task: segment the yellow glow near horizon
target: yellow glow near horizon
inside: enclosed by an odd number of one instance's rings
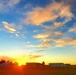
[[[26,63],[25,59],[20,60],[22,59],[17,59],[16,62],[17,62],[19,66],[23,65],[27,64]]]
[[[47,66],[49,63],[62,63],[75,65],[76,63],[76,61],[73,59],[69,57],[68,56],[68,61],[67,58],[65,58],[62,56],[57,57],[52,55],[52,56],[47,55],[49,56],[45,56],[38,58],[34,58],[36,59],[32,58],[31,60],[30,56],[26,55],[28,56],[21,55],[17,56],[13,56],[8,58],[9,57],[3,57],[3,59],[7,61],[8,60],[12,61],[12,63],[17,63],[19,65],[17,66],[26,65],[27,62],[37,62],[42,63],[44,61]],[[49,58],[50,56],[50,60]],[[63,58],[63,59],[62,60],[62,58]]]
[[[22,66],[22,64],[18,64],[18,66]]]
[[[17,60],[14,60],[18,63],[19,67],[21,65],[26,65],[26,62],[30,61],[29,57],[27,56],[19,56],[14,58]]]

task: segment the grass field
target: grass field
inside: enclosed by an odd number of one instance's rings
[[[23,67],[19,66],[21,67],[17,66],[8,66],[4,67],[0,67],[0,75],[76,75],[76,67],[68,67],[60,68],[52,67],[44,68],[46,67],[37,68],[31,67],[33,68],[27,67]]]

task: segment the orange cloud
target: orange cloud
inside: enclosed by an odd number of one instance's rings
[[[54,35],[58,36],[56,35],[62,35],[63,33],[64,32],[60,32],[56,31],[55,33],[54,31]]]
[[[42,57],[41,55],[35,55],[37,54],[33,55],[29,55],[30,58],[33,59],[34,59]]]
[[[60,47],[71,46],[75,47],[76,45],[76,38],[70,38],[66,37],[68,38],[55,39],[47,39],[44,41],[43,42],[43,43],[38,46],[41,48],[50,47],[52,42],[56,43],[55,44],[54,47]]]
[[[72,39],[74,38],[64,38],[60,39],[53,39],[53,43],[54,41],[56,43],[55,47],[60,47],[69,46],[67,45],[75,46],[76,44],[76,38]]]
[[[50,34],[46,34],[48,33],[44,34],[39,34],[32,36],[35,38],[42,39],[46,38],[50,36]]]
[[[49,29],[52,31],[62,26],[67,23],[67,22],[71,20],[72,19],[66,19],[62,22],[55,22],[54,20],[54,24],[51,26],[43,26],[44,28]]]
[[[69,5],[66,6],[63,2],[59,3],[57,2],[53,2],[52,4],[45,6],[47,7],[41,8],[43,7],[38,7],[34,8],[34,9],[26,14],[27,16],[27,18],[23,19],[23,22],[26,24],[32,24],[38,26],[39,26],[46,22],[51,21],[55,21],[58,17],[62,17],[60,18],[65,17],[67,18],[65,19],[70,19],[74,16],[73,15],[72,13]],[[65,12],[66,12],[66,13],[65,14]]]
[[[40,44],[40,47],[45,48],[46,47],[50,47],[51,45],[50,44],[50,40],[48,39],[44,39],[42,44]]]

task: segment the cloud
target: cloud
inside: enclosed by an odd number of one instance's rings
[[[70,46],[74,46],[72,47],[76,46],[76,38],[65,37],[58,39],[51,39],[49,40],[51,44],[52,42],[55,43],[54,47],[63,47]]]
[[[41,48],[41,46],[39,45],[25,45],[26,48]]]
[[[41,48],[50,47],[51,46],[50,41],[49,39],[44,39],[43,43],[41,44],[40,45]]]
[[[19,3],[21,1],[19,0],[9,0],[8,3],[9,6],[13,6]]]
[[[76,0],[64,0],[63,1],[66,5],[70,5],[72,9],[74,9],[76,5],[75,2],[76,4]],[[56,1],[60,1],[61,3],[62,0],[54,0]]]
[[[21,25],[19,25],[14,27],[18,30],[22,30],[23,26]]]
[[[26,38],[25,33],[22,33],[21,36],[23,39]]]
[[[9,8],[15,7],[14,6],[20,2],[20,0],[0,0],[0,12],[3,12],[1,13],[6,12],[10,9]]]
[[[46,38],[50,36],[50,34],[46,33],[44,34],[39,34],[32,36],[35,38],[42,39]]]
[[[76,46],[76,38],[71,38],[67,37],[66,39],[65,37],[60,39],[54,39],[56,38],[52,39],[47,39],[44,41],[43,42],[43,43],[38,46],[41,48],[45,48],[48,47],[46,48],[52,47],[52,43],[55,43],[53,47],[61,47],[70,46],[74,46],[72,47]]]
[[[16,34],[16,37],[20,37],[19,36],[16,32],[15,36]]]
[[[32,31],[35,33],[39,31],[37,30]]]
[[[5,29],[9,31],[11,33],[16,32],[16,29],[14,28],[14,24],[8,24],[7,22],[3,21],[2,24],[3,24]]]
[[[25,47],[30,48],[40,48],[40,50],[44,50],[42,49],[47,48],[51,46],[50,41],[50,39],[44,39],[42,43],[37,45],[25,45]]]
[[[27,25],[32,25],[39,26],[43,27],[43,30],[40,31],[43,31],[39,33],[34,35],[33,38],[40,40],[40,44],[36,45],[29,45],[30,48],[38,48],[42,51],[45,47],[46,48],[52,47],[52,45],[55,47],[63,47],[71,45],[71,46],[75,46],[76,44],[75,42],[76,40],[72,38],[65,38],[65,36],[63,36],[67,33],[64,34],[63,30],[64,30],[62,27],[64,26],[62,25],[66,25],[69,21],[70,22],[74,16],[74,13],[73,15],[72,10],[70,4],[66,3],[66,5],[64,1],[62,1],[58,2],[54,1],[52,2],[48,5],[47,5],[44,7],[36,7],[32,9],[32,10],[25,13],[25,18],[22,20],[24,24],[25,23]],[[75,31],[75,26],[74,28],[72,28],[68,31]],[[48,24],[50,25],[47,25],[49,21],[50,22],[52,22]],[[37,32],[37,30],[33,31],[36,32]],[[61,28],[63,29],[62,31]],[[64,28],[66,28],[65,26]],[[72,40],[72,44],[71,42]],[[58,29],[60,30],[57,30]]]
[[[66,37],[68,38],[55,39],[53,39],[50,41],[55,43],[55,47],[60,47],[71,46],[75,46],[76,44],[76,38],[70,38]]]
[[[76,24],[67,31],[69,32],[76,32]]]
[[[43,26],[44,28],[49,29],[52,31],[53,31],[58,28],[61,27],[71,20],[72,19],[67,19],[66,17],[66,19],[61,22],[62,21],[57,22],[55,21],[54,20],[53,25],[49,26]]]
[[[27,43],[28,44],[30,44],[29,40]]]
[[[44,51],[44,49],[41,49],[35,52],[38,52],[36,53]]]
[[[36,59],[42,57],[42,55],[37,54],[33,54],[32,51],[29,55],[30,59]]]
[[[22,25],[18,25],[18,26],[13,23],[9,23],[5,21],[2,22],[2,23],[4,27],[5,28],[1,28],[2,31],[4,31],[15,34],[16,38],[17,37],[21,36],[23,39],[24,36],[25,35],[18,30],[22,30],[23,26],[22,28]]]
[[[4,29],[2,28],[0,28],[0,31],[4,31]]]
[[[3,21],[2,24],[3,24],[5,29],[9,31],[11,33],[16,32],[16,29],[14,28],[14,24],[8,24],[7,22]]]
[[[76,47],[76,38],[64,37],[62,38],[51,38],[47,39],[49,38],[43,39],[43,40],[41,44],[35,45],[26,45],[26,48],[31,48],[40,49],[38,50],[37,51],[37,52],[41,52],[45,50],[51,48],[53,48],[60,47],[58,48],[62,47],[71,46],[72,47]]]
[[[26,24],[30,24],[34,25],[39,26],[46,22],[51,21],[55,21],[58,17],[63,18],[70,19],[74,16],[73,15],[72,13],[69,5],[65,5],[64,2],[59,2],[61,3],[57,2],[55,2],[51,3],[52,4],[45,6],[47,7],[39,7],[33,8],[33,10],[27,13],[26,14],[27,17],[24,19],[23,20],[24,23]],[[65,14],[65,12],[66,12],[66,13]]]
[[[47,43],[45,42],[41,43],[43,44],[33,45],[25,45],[26,48],[38,48],[42,49],[48,47],[46,48],[50,47],[50,45],[48,41]]]
[[[53,35],[59,36],[57,35],[62,35],[64,33],[62,32],[57,31],[53,33],[55,34]]]

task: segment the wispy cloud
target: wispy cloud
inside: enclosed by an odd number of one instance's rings
[[[71,46],[75,47],[76,45],[76,38],[71,38],[67,37],[67,39],[65,36],[64,38],[54,39],[56,38],[52,39],[46,39],[43,41],[44,42],[38,45],[32,45],[28,47],[31,48],[39,48],[40,49],[39,52],[43,51],[44,50],[46,49],[44,48],[48,48],[52,47],[52,43],[54,43],[53,47],[62,47]]]
[[[48,44],[52,43],[53,41],[55,43],[54,47],[60,47],[71,46],[75,46],[76,44],[76,38],[75,38],[63,37],[65,38],[55,39],[56,38],[47,40],[45,41],[49,43]]]
[[[35,45],[30,45],[32,44],[26,45],[24,46],[27,48],[36,48],[40,50],[38,51],[42,51],[46,48],[48,48],[52,45],[49,43],[51,43],[50,39],[44,39],[42,43]]]
[[[70,32],[76,32],[76,22],[75,25],[68,30]]]
[[[59,36],[57,35],[62,35],[63,33],[64,32],[57,31],[53,33],[55,34],[53,35]]]
[[[61,39],[57,39],[53,41],[57,44],[54,46],[59,47],[63,47],[71,45],[69,46],[75,46],[76,44],[76,38],[63,38]]]
[[[16,32],[16,29],[14,28],[14,24],[8,24],[7,22],[3,21],[2,24],[3,24],[5,29],[9,31],[11,33]]]
[[[49,39],[44,39],[42,44],[40,44],[40,47],[43,48],[50,47],[51,46],[50,41]]]
[[[73,15],[72,13],[69,5],[65,5],[64,2],[59,2],[61,3],[55,2],[54,2],[49,5],[47,5],[47,6],[43,8],[44,7],[37,7],[35,8],[31,11],[26,14],[27,16],[27,18],[23,19],[23,22],[26,24],[30,24],[34,25],[39,26],[46,22],[50,21],[54,21],[59,17],[64,18],[64,17],[68,19],[70,19],[74,16]],[[66,12],[66,13],[65,14],[65,12]]]
[[[19,3],[21,1],[19,0],[9,0],[8,3],[9,6],[13,6]]]
[[[30,44],[29,40],[27,43],[28,44]]]
[[[39,31],[40,30],[34,30],[33,32],[35,33]]]
[[[13,7],[21,1],[19,0],[0,0],[0,12],[6,12],[10,9],[9,8]]]
[[[49,29],[52,31],[53,31],[58,28],[61,27],[71,20],[72,19],[68,19],[66,18],[61,22],[62,21],[57,22],[55,21],[54,20],[53,25],[49,26],[43,26],[44,28]]]
[[[46,38],[50,36],[50,34],[46,33],[44,34],[39,34],[32,36],[35,38],[42,39]]]
[[[16,32],[16,37],[20,37],[19,36]]]
[[[3,21],[2,23],[4,27],[5,28],[0,28],[3,30],[7,32],[15,34],[16,37],[19,37],[20,33],[19,30],[22,30],[23,26],[22,28],[22,25],[18,25],[18,26],[14,24],[16,23],[9,23],[5,21]],[[23,34],[21,34],[21,37],[23,37]]]
[[[41,55],[35,54],[34,55],[30,55],[28,56],[32,59],[36,59],[42,57]]]
[[[4,29],[2,28],[0,28],[0,31],[4,31]]]

